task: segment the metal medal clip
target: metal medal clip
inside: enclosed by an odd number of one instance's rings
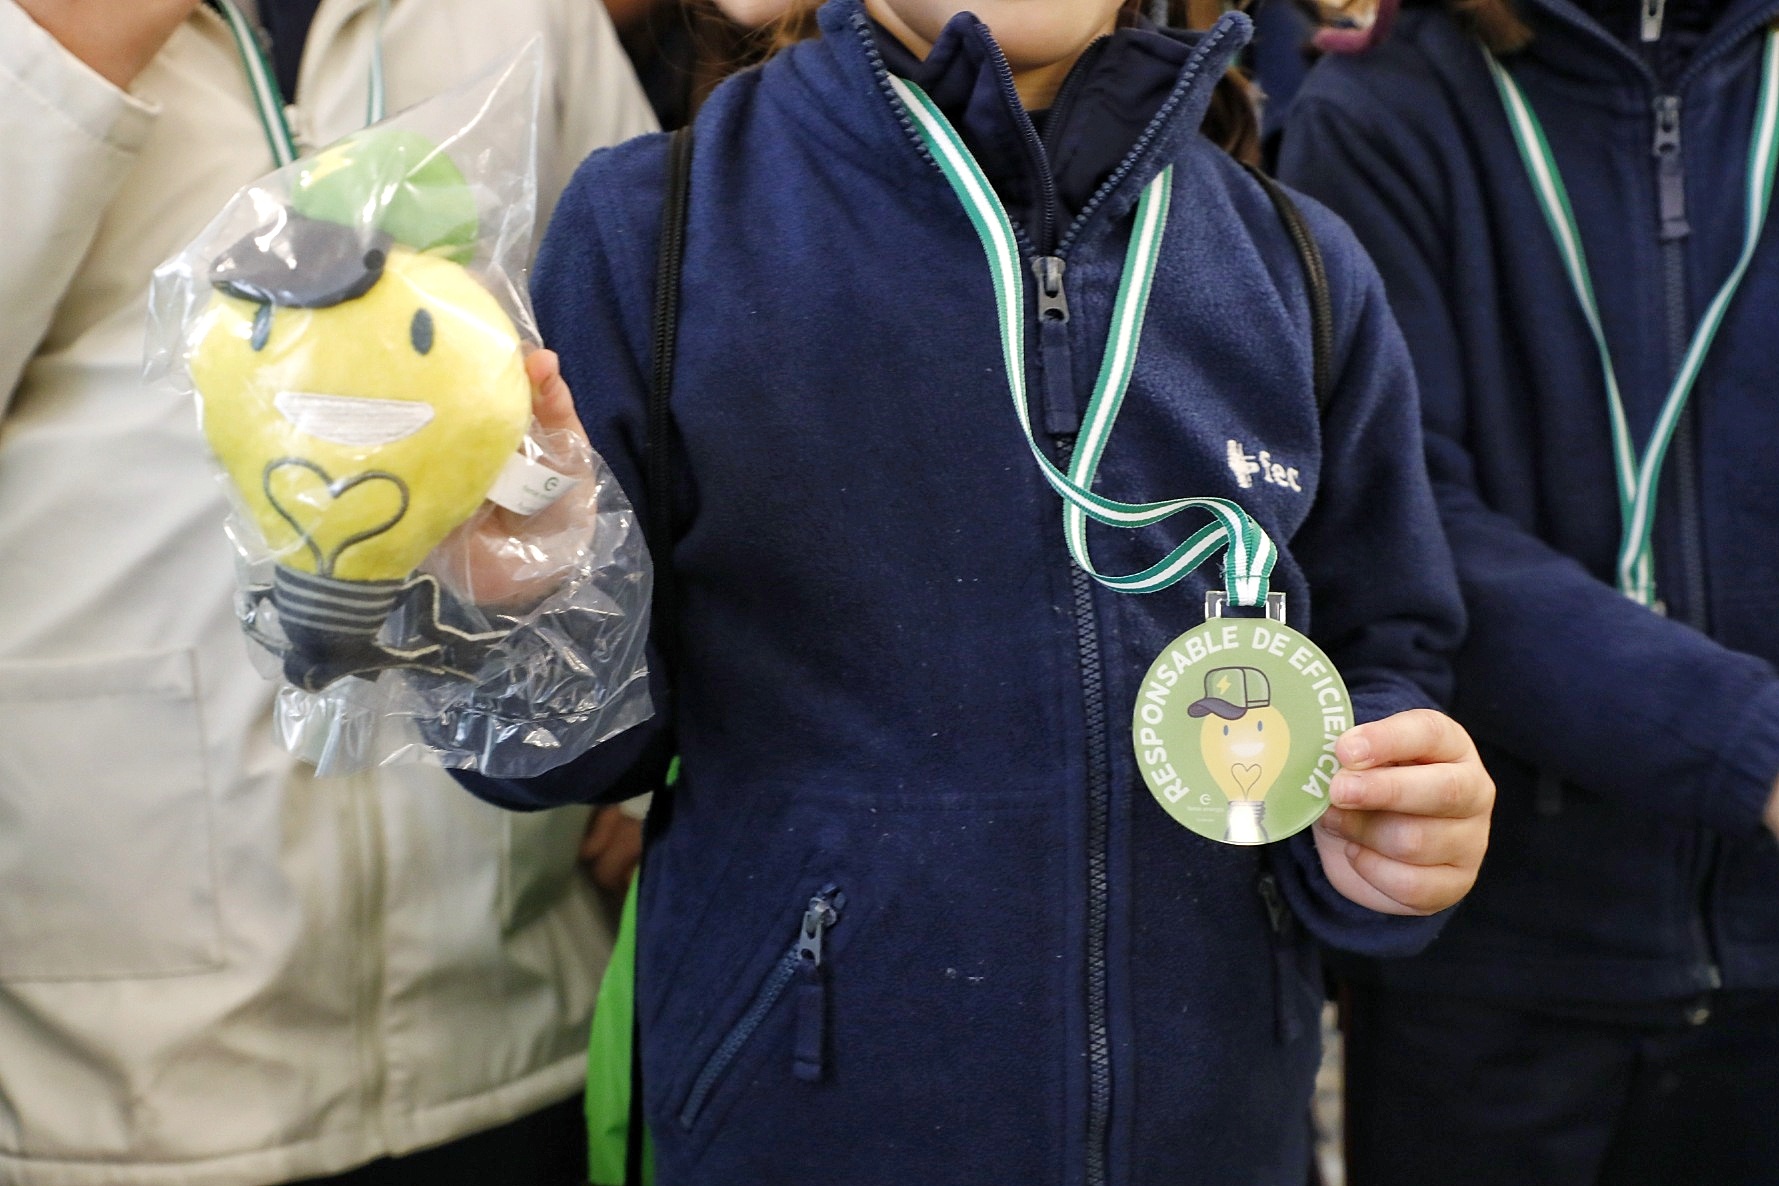
[[[1266,598],[1265,617],[1282,625],[1287,624],[1286,609],[1286,593],[1277,591],[1269,591]],[[1228,595],[1225,590],[1213,589],[1207,591],[1205,597],[1205,616],[1207,620],[1223,617],[1228,603]]]

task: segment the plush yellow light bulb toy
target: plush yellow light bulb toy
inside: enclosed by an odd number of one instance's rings
[[[1233,844],[1263,844],[1270,839],[1264,827],[1265,799],[1290,755],[1291,739],[1287,718],[1271,705],[1271,688],[1263,671],[1250,667],[1217,667],[1205,676],[1205,696],[1188,707],[1189,716],[1202,719],[1199,749],[1211,777],[1228,801],[1225,840]]]
[[[410,576],[442,538],[476,511],[529,425],[531,396],[517,331],[496,300],[452,255],[462,254],[461,241],[407,246],[382,229],[310,217],[293,208],[222,253],[210,271],[217,294],[192,329],[188,365],[201,401],[202,429],[276,561],[271,597],[282,629],[302,658],[286,660],[286,674],[300,686],[317,687],[352,671],[384,665],[374,639]],[[369,182],[350,186],[351,157],[319,171],[327,201],[309,203],[353,213],[376,209],[380,196],[403,228],[413,225],[416,187],[411,183],[415,138],[403,133],[390,151],[357,150],[372,165]],[[439,180],[459,237],[464,201],[447,176]],[[437,178],[437,157],[420,154]]]

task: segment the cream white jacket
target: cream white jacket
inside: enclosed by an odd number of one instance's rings
[[[0,0],[0,1179],[14,1186],[244,1186],[321,1175],[478,1131],[565,1097],[582,1081],[586,1021],[607,941],[574,859],[585,811],[510,816],[476,802],[437,768],[408,767],[342,780],[313,780],[271,740],[271,687],[251,667],[231,609],[234,574],[221,526],[225,505],[187,401],[140,384],[147,281],[154,266],[194,236],[238,187],[273,168],[232,40],[217,14],[201,6],[125,95],[83,66],[8,0]],[[395,0],[384,35],[391,112],[457,83],[540,32],[550,61],[540,142],[548,203],[587,151],[649,129],[653,121],[598,0]],[[375,0],[322,0],[305,53],[291,124],[313,146],[362,123]]]

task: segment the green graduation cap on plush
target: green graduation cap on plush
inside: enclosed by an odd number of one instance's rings
[[[479,225],[473,195],[461,171],[439,145],[416,133],[386,128],[365,130],[340,141],[300,166],[291,206],[306,217],[350,227],[371,225],[404,246],[464,263],[472,259]]]

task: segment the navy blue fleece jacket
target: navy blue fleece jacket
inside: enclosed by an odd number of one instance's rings
[[[1458,661],[1456,713],[1477,737],[1499,786],[1491,849],[1477,888],[1424,957],[1360,970],[1396,985],[1526,998],[1653,1001],[1716,987],[1779,987],[1779,849],[1759,821],[1779,766],[1779,470],[1771,454],[1779,423],[1772,378],[1779,373],[1779,255],[1771,222],[1697,384],[1665,468],[1653,547],[1665,617],[1621,597],[1609,582],[1619,531],[1605,389],[1597,353],[1522,165],[1477,41],[1443,10],[1409,10],[1388,42],[1358,59],[1324,61],[1298,96],[1283,143],[1281,172],[1343,213],[1378,262],[1419,371],[1431,474],[1471,615],[1471,633]],[[1635,441],[1646,441],[1688,337],[1741,250],[1747,159],[1764,26],[1779,16],[1773,0],[1734,0],[1701,36],[1700,4],[1670,4],[1664,42],[1634,50],[1568,0],[1532,0],[1522,7],[1535,39],[1505,61],[1541,118],[1576,214]]]
[[[648,1112],[664,1184],[1301,1183],[1321,988],[1310,935],[1374,954],[1414,950],[1439,920],[1381,918],[1334,894],[1306,834],[1266,851],[1217,845],[1172,824],[1135,772],[1128,721],[1143,671],[1169,640],[1201,620],[1210,570],[1161,595],[1116,595],[1074,570],[1062,539],[1062,507],[1032,461],[1008,400],[987,267],[964,211],[914,135],[888,84],[884,49],[856,0],[825,8],[821,36],[722,86],[698,119],[675,394],[676,539],[670,555],[682,599],[673,713],[526,784],[465,779],[491,799],[521,808],[623,794],[636,756],[671,726],[683,763],[679,788],[659,802],[640,908],[639,998]],[[1289,594],[1292,617],[1343,665],[1363,719],[1431,703],[1444,691],[1461,609],[1423,467],[1411,367],[1374,272],[1342,225],[1310,204],[1334,292],[1336,390],[1324,417],[1315,406],[1306,290],[1298,257],[1263,189],[1198,132],[1212,86],[1249,28],[1235,15],[1200,37],[1128,29],[1089,56],[1048,117],[1049,148],[1035,137],[987,30],[960,16],[919,70],[1017,212],[1026,253],[1061,256],[1071,319],[1030,335],[1034,419],[1054,457],[1069,451],[1103,347],[1138,191],[1168,162],[1178,167],[1170,224],[1129,396],[1099,484],[1125,500],[1194,492],[1241,500],[1281,546],[1274,586]],[[537,268],[536,304],[595,443],[631,492],[641,491],[651,296],[666,143],[652,137],[591,157],[562,201]],[[1126,537],[1095,531],[1094,553],[1110,572],[1144,568],[1190,529],[1174,523]],[[1043,185],[1051,160],[1094,155],[1078,139],[1123,122],[1119,151]],[[1297,485],[1265,483],[1229,466],[1231,442],[1296,469]],[[814,919],[820,965],[793,954],[804,920]]]

